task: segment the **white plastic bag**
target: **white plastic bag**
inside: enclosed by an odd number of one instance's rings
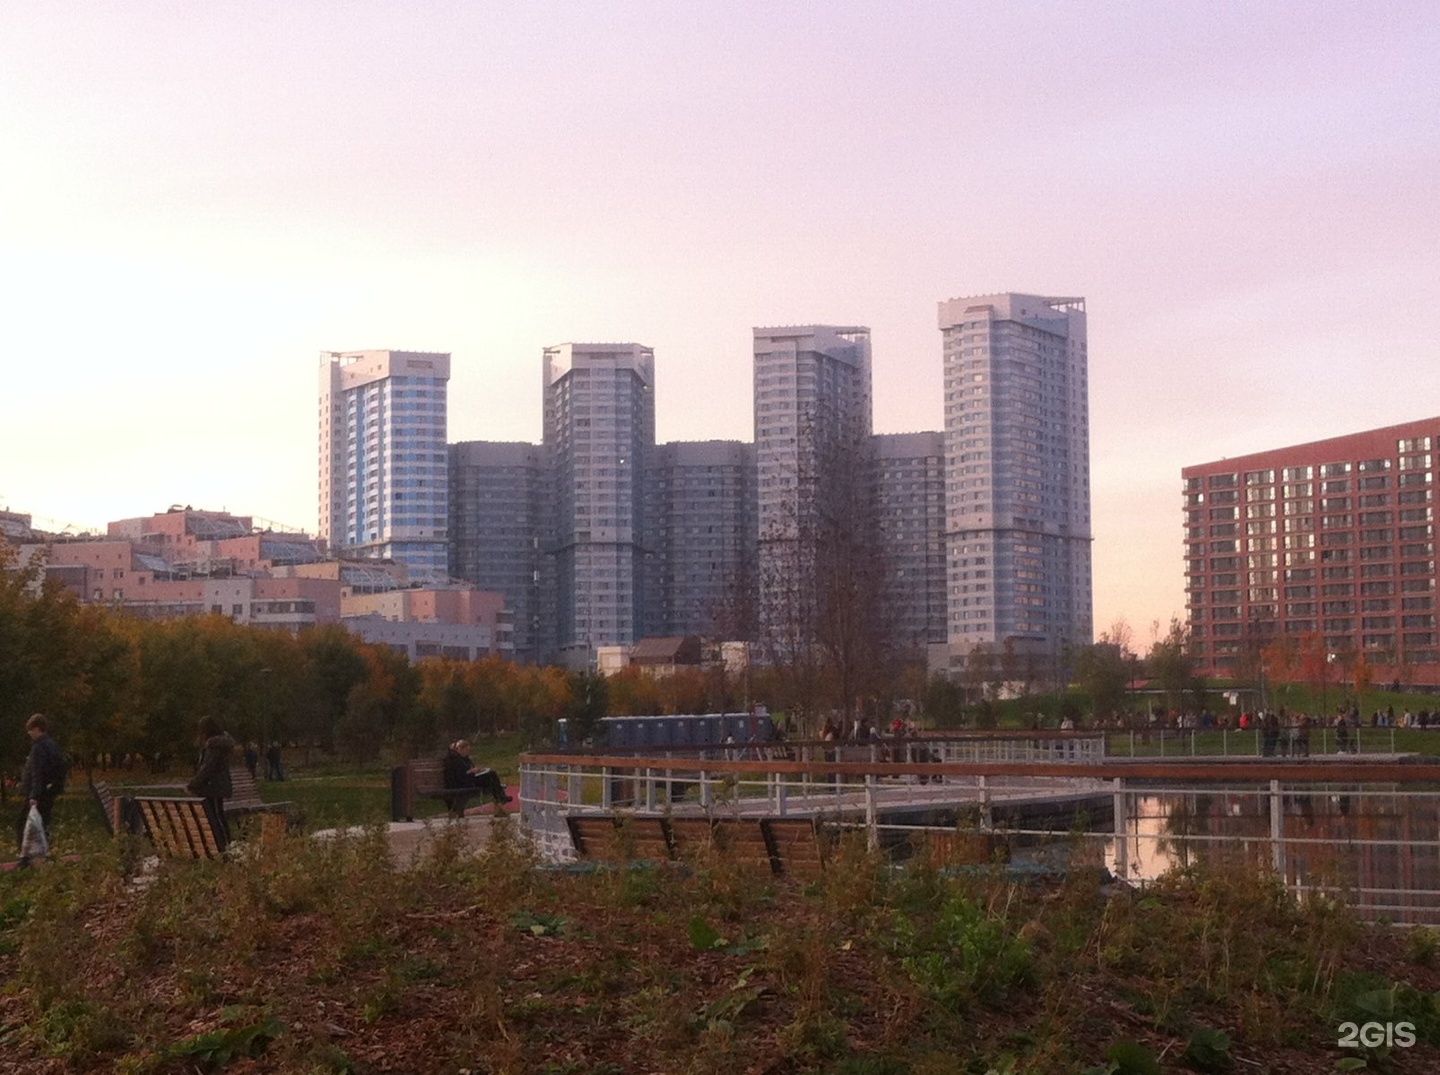
[[[31,804],[24,829],[21,844],[21,856],[30,859],[43,857],[48,853],[49,847],[42,819],[36,806]]]

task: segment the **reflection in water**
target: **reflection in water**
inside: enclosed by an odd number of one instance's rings
[[[1125,847],[1108,840],[1107,866],[1132,880],[1147,881],[1204,856],[1271,864],[1292,889],[1304,895],[1318,890],[1343,892],[1368,917],[1411,923],[1440,924],[1440,793],[1337,786],[1285,790],[1273,796],[1268,788],[1126,795]]]

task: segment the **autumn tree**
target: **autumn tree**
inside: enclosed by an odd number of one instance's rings
[[[1128,649],[1132,635],[1124,621],[1118,621],[1111,631],[1101,633],[1095,644],[1079,649],[1075,659],[1075,677],[1082,689],[1089,695],[1094,714],[1101,718],[1114,716],[1120,711],[1131,676],[1133,654]]]
[[[300,735],[318,742],[327,750],[333,748],[335,729],[342,723],[352,691],[368,677],[370,671],[353,635],[338,625],[316,626],[300,633],[298,640],[302,661],[294,691],[302,705],[292,712],[289,720],[282,716],[281,727],[293,735]]]
[[[665,711],[662,699],[662,688],[659,681],[632,664],[607,678],[607,715],[635,716],[658,715]]]
[[[875,471],[868,437],[816,434],[827,425],[818,421],[803,432],[812,450],[801,454],[789,501],[760,538],[759,577],[759,628],[761,652],[766,663],[780,671],[778,704],[796,717],[802,734],[816,733],[818,711],[835,710],[848,725],[863,699],[884,695],[898,670],[886,573],[887,569],[877,516]]]
[[[570,697],[566,712],[571,743],[580,743],[595,736],[600,730],[600,722],[608,713],[608,685],[605,677],[595,672],[586,671],[574,673],[569,679]]]
[[[923,701],[923,712],[939,728],[958,728],[964,724],[965,700],[963,688],[946,675],[938,674],[929,679]]]
[[[1177,618],[1172,618],[1169,628],[1164,637],[1155,640],[1145,662],[1148,673],[1157,688],[1163,691],[1167,708],[1180,710],[1186,706],[1186,693],[1197,707],[1204,688],[1196,673],[1196,664],[1191,649],[1190,633],[1187,625]]]

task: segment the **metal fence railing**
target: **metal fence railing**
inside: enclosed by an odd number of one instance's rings
[[[1191,757],[1238,756],[1294,758],[1339,754],[1433,754],[1440,751],[1440,726],[1432,729],[1366,726],[1347,728],[1342,732],[1331,725],[1302,729],[1295,726],[1281,728],[1269,741],[1261,728],[1234,729],[1218,728],[1194,729],[1150,728],[1105,731],[1105,755],[1111,757]]]
[[[1275,761],[1120,759],[1092,763],[1055,762],[884,760],[881,751],[861,758],[833,748],[817,757],[796,750],[794,758],[726,755],[722,749],[701,756],[527,755],[521,757],[521,821],[545,858],[561,862],[573,857],[565,817],[572,813],[620,812],[742,818],[813,816],[861,838],[901,862],[935,832],[976,831],[1004,839],[1012,864],[1061,869],[1082,861],[1105,865],[1117,878],[1136,884],[1150,883],[1174,868],[1207,858],[1239,859],[1261,865],[1305,899],[1323,894],[1347,900],[1369,919],[1440,925],[1440,766],[1345,758]]]

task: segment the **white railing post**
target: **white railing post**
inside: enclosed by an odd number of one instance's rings
[[[1283,840],[1283,801],[1278,780],[1271,780],[1270,785],[1270,823],[1272,850],[1272,862],[1277,875],[1283,884],[1285,881],[1285,858]]]
[[[987,776],[981,774],[978,778],[978,786],[980,794],[980,827],[982,831],[991,831],[993,827],[993,817],[991,803],[991,795]]]
[[[656,809],[655,770],[648,766],[645,770],[645,804],[646,810],[652,812]]]
[[[1114,812],[1113,827],[1116,843],[1116,873],[1120,880],[1128,879],[1128,821],[1123,782],[1123,778],[1117,777],[1112,780],[1113,792],[1113,808]]]
[[[700,802],[703,808],[708,810],[712,804],[711,793],[709,781],[708,771],[702,769],[699,774],[700,792]]]
[[[872,852],[877,851],[879,847],[878,828],[878,818],[875,793],[875,775],[869,772],[866,776],[865,785],[865,796],[867,839],[867,848]]]
[[[613,801],[611,781],[611,770],[607,765],[601,768],[602,790],[602,805],[604,809],[609,810],[613,808]]]

